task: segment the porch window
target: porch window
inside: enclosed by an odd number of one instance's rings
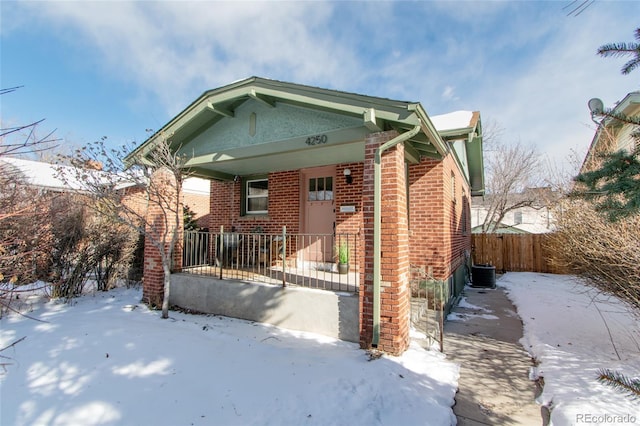
[[[308,201],[322,201],[333,200],[333,177],[320,177],[316,178],[309,178],[309,184]]]
[[[266,214],[268,211],[268,180],[265,179],[246,180],[246,203],[245,205],[247,214]]]

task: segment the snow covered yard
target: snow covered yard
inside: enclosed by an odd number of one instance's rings
[[[617,370],[633,378],[640,378],[640,343],[639,312],[635,311],[614,297],[603,295],[583,285],[575,277],[558,275],[530,273],[508,273],[498,280],[498,285],[504,287],[517,308],[524,325],[523,346],[540,362],[532,378],[539,376],[544,379],[544,390],[538,402],[551,408],[551,418],[553,425],[606,424],[640,424],[640,401],[633,401],[608,386],[600,384],[596,378],[599,369]]]
[[[142,303],[140,290],[120,289],[109,292],[87,295],[69,304],[57,302],[36,303],[29,315],[47,322],[39,322],[11,314],[0,321],[0,349],[21,338],[26,338],[1,354],[12,358],[4,373],[0,369],[0,424],[5,425],[299,425],[365,424],[396,425],[455,425],[452,409],[458,376],[458,366],[446,360],[442,354],[413,346],[401,357],[383,357],[372,361],[357,345],[307,333],[288,331],[260,324],[214,316],[189,315],[171,311],[169,320],[161,320],[158,312],[150,311]]]

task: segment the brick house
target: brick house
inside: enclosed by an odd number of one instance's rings
[[[290,328],[313,331],[357,342],[364,348],[375,347],[395,355],[408,348],[412,272],[419,271],[447,284],[452,299],[465,284],[465,270],[471,246],[470,196],[483,194],[482,127],[479,113],[462,111],[430,118],[419,102],[404,102],[253,77],[205,92],[129,156],[143,155],[163,138],[189,159],[186,164],[192,174],[210,180],[209,260],[186,264],[187,257],[175,260],[170,303],[191,309],[271,323]],[[162,298],[162,284],[156,261],[145,264],[144,293],[149,300]],[[340,279],[333,262],[342,243],[350,253],[350,271]],[[229,267],[242,275],[230,275],[217,257],[224,257],[227,241],[234,254]],[[277,272],[280,285],[268,285],[267,273]],[[287,284],[293,275],[304,278],[295,285]],[[330,286],[338,278],[338,287]]]
[[[538,187],[534,188],[528,188],[521,192],[511,194],[508,201],[513,204],[526,201],[531,204],[519,207],[508,212],[499,223],[491,222],[485,231],[483,226],[491,207],[491,201],[483,197],[473,197],[471,204],[471,219],[472,233],[476,234],[487,233],[510,234],[540,234],[554,232],[556,228],[553,207],[561,195],[549,187]]]
[[[195,177],[185,179],[183,187],[183,205],[188,207],[194,214],[194,218],[200,228],[209,228],[210,224],[210,184],[208,180]]]

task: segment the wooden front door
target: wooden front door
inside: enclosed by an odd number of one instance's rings
[[[316,262],[331,262],[333,251],[333,236],[335,228],[335,166],[315,168],[303,171],[305,192],[303,196],[305,205],[303,222],[304,233],[308,235],[305,245],[305,260]]]

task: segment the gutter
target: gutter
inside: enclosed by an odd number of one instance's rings
[[[381,255],[380,251],[381,243],[381,197],[382,193],[381,172],[381,159],[382,153],[398,144],[406,141],[416,135],[421,131],[421,125],[417,125],[413,129],[402,134],[386,142],[376,149],[374,160],[374,229],[373,236],[374,240],[373,245],[373,334],[372,347],[377,347],[379,342],[380,334],[380,316],[381,298],[380,294],[381,284]]]

